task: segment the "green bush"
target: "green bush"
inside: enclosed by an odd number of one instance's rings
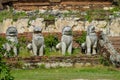
[[[5,51],[6,52],[3,48],[3,44],[4,44],[8,41],[4,38],[0,37],[0,52],[1,56],[4,55]]]
[[[92,21],[92,19],[91,14],[90,16],[89,14],[85,16],[85,19],[90,22]]]
[[[52,48],[56,46],[58,42],[58,37],[55,35],[50,34],[46,36],[45,37],[45,45],[47,50],[50,51],[48,50],[49,48],[51,52]]]
[[[0,11],[0,22],[1,22],[6,19],[8,18],[12,18],[12,13],[10,11],[4,10],[2,11]]]
[[[12,10],[8,11],[6,10],[4,10],[0,12],[0,22],[1,22],[6,19],[11,18],[9,19],[13,19],[13,21],[17,21],[19,18],[23,18],[28,15],[24,12],[19,12],[13,13],[13,11]]]
[[[5,38],[1,38],[0,36],[0,80],[14,80],[14,78],[15,77],[11,76],[9,67],[8,66],[4,60],[3,61],[3,56],[6,51],[7,50],[4,50],[2,45],[6,42]]]
[[[114,12],[120,11],[120,8],[119,7],[115,7],[109,11]]]
[[[13,15],[12,19],[13,17],[13,21],[17,21],[19,18],[23,18],[28,15],[24,12],[18,12],[14,14]]]
[[[56,46],[56,45],[58,42],[58,37],[55,35],[53,35],[49,34],[49,35],[45,37],[45,45],[49,47]]]
[[[86,33],[87,32],[83,31],[81,36],[77,38],[76,39],[75,41],[80,44],[85,42],[86,40]]]
[[[55,20],[55,16],[50,14],[40,14],[40,17],[44,18],[44,20]]]
[[[25,48],[27,44],[27,38],[23,36],[19,38],[19,48],[21,46]]]
[[[104,65],[105,66],[110,66],[110,61],[104,57],[102,55],[100,58],[100,63]]]

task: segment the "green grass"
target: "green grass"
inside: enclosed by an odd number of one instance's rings
[[[65,55],[61,55],[63,54],[59,51],[54,51],[56,50],[51,51],[47,48],[45,48],[45,54],[43,55],[51,57],[51,56],[54,57],[52,56],[59,57],[63,56]],[[22,58],[29,57],[33,56],[33,53],[28,51],[27,48],[23,47],[21,47],[20,50],[19,57],[24,57]],[[79,52],[81,52],[79,48],[75,48],[77,49],[73,49],[73,53],[70,55],[69,55],[67,52],[65,56],[77,56],[81,55],[83,54]]]
[[[113,68],[107,67],[100,66],[96,67],[89,67],[73,68],[65,68],[49,69],[41,69],[25,70],[12,70],[12,74],[15,78],[15,80],[66,80],[81,79],[87,79],[92,80],[103,79],[116,80],[120,80],[120,71],[117,70]]]

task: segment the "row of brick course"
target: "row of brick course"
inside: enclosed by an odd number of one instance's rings
[[[56,56],[52,57],[42,56],[43,57],[38,56],[35,56],[27,58],[16,57],[8,58],[4,58],[7,62],[8,65],[12,68],[23,68],[27,69],[30,68],[34,68],[42,66],[42,68],[44,64],[45,68],[49,68],[52,67],[50,68],[61,67],[76,67],[87,66],[91,66],[98,65],[100,64],[100,60],[99,56],[66,56],[54,57]]]

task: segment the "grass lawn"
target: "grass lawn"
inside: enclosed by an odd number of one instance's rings
[[[82,79],[93,80],[120,80],[120,71],[117,70],[113,68],[100,66],[96,66],[98,67],[89,67],[73,68],[64,68],[48,69],[40,69],[24,70],[12,70],[11,72],[12,74],[15,78],[15,80],[78,80]]]

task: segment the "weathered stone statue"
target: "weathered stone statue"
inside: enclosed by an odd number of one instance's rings
[[[95,32],[95,27],[93,25],[89,25],[91,26],[88,26],[87,31],[86,41],[86,45],[87,51],[86,49],[87,55],[91,55],[91,53],[94,54],[96,54],[96,51],[98,38]]]
[[[4,47],[9,53],[12,49],[14,53],[14,56],[17,56],[18,54],[18,46],[17,48],[18,40],[17,38],[18,32],[16,28],[17,27],[8,27],[7,31],[6,32],[6,38],[8,41],[5,45],[4,43]],[[5,56],[7,55],[6,53]]]
[[[35,56],[40,55],[38,56],[43,56],[44,48],[44,38],[42,34],[41,35],[42,29],[43,28],[38,27],[34,27],[32,41],[32,49]]]
[[[73,39],[72,32],[72,27],[68,26],[67,26],[63,28],[62,33],[61,42],[56,45],[56,48],[58,48],[62,50],[62,53],[64,56],[67,51],[70,55],[72,52],[72,43]]]
[[[100,36],[99,43],[101,47],[106,49],[108,51],[103,51],[104,54],[102,55],[108,56],[113,65],[117,67],[120,67],[120,56],[119,52],[116,51],[116,50],[109,39],[107,35],[102,32],[101,32]]]

